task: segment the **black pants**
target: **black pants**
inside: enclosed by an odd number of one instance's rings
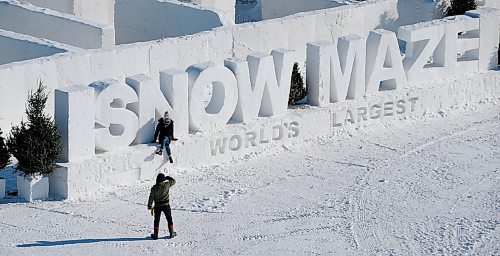
[[[165,205],[163,206],[155,207],[154,210],[154,226],[155,228],[159,228],[159,225],[162,212],[165,214],[168,223],[168,227],[171,228],[173,227],[173,222],[171,213],[171,209],[170,205]]]

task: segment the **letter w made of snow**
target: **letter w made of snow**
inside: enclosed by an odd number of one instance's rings
[[[343,101],[347,98],[354,99],[363,96],[365,91],[365,60],[366,54],[365,49],[366,39],[355,35],[349,35],[334,42],[320,41],[307,44],[307,58],[306,62],[307,70],[308,100],[310,104],[318,106],[327,104],[333,102]]]
[[[295,51],[286,49],[272,50],[271,55],[256,53],[249,55],[246,60],[229,59],[225,61],[225,66],[231,70],[236,75],[239,96],[237,105],[234,113],[232,119],[236,121],[243,122],[249,121],[255,119],[259,116],[272,116],[285,113],[288,106],[288,99],[289,95],[292,71],[295,58]]]

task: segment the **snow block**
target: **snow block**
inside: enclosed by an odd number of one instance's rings
[[[248,56],[246,61],[235,59],[236,58],[225,60],[225,66],[232,71],[237,80],[238,90],[238,101],[232,119],[241,122],[246,122],[256,119],[261,113],[261,116],[271,116],[286,112],[291,79],[291,70],[293,67],[294,56],[293,51],[281,49],[273,51],[272,56],[260,53],[256,53]]]
[[[444,55],[444,65],[447,74],[453,74],[458,75],[466,73],[477,72],[478,70],[479,40],[477,31],[479,28],[479,20],[463,15],[446,18],[445,21],[446,26],[445,39],[446,49],[440,53]]]
[[[127,78],[125,83],[132,87],[138,96],[139,102],[131,104],[130,108],[139,118],[139,130],[134,141],[137,144],[150,143],[153,139],[157,117],[162,117],[165,111],[169,111],[174,121],[179,121],[175,128],[179,135],[186,135],[188,132],[187,122],[188,118],[187,100],[188,102],[187,87],[187,75],[183,72],[179,72],[180,76],[184,78],[177,82],[185,82],[178,84],[180,90],[173,90],[173,85],[172,83],[174,78],[171,74],[162,72],[161,76],[163,79],[163,87],[159,83],[144,75],[139,75]],[[179,107],[174,109],[174,99]]]
[[[242,24],[234,27],[232,32],[233,36],[233,45],[234,57],[241,58],[246,58],[247,55],[256,52],[263,52],[263,32],[261,26],[257,26],[251,22],[247,24]]]
[[[49,191],[49,178],[45,176],[28,177],[22,176],[17,176],[17,182],[18,196],[29,202],[36,200],[41,200],[48,199]]]
[[[338,123],[345,125],[363,125],[363,121],[383,122],[396,118],[403,118],[408,115],[421,115],[426,112],[473,103],[500,94],[500,77],[495,70],[463,79],[458,78],[421,86],[381,92],[377,94],[330,104],[325,108],[301,106],[289,108],[286,114],[269,118],[262,118],[249,123],[235,123],[227,125],[224,130],[192,134],[171,144],[174,165],[170,165],[165,157],[154,154],[156,147],[143,144],[127,147],[120,151],[97,154],[94,158],[60,164],[62,168],[51,175],[51,183],[57,179],[63,183],[59,187],[51,186],[50,194],[54,196],[58,194],[65,198],[83,198],[104,192],[116,190],[116,186],[131,184],[139,180],[153,180],[158,172],[168,172],[172,166],[176,170],[198,166],[210,166],[244,158],[250,154],[281,146],[293,145],[307,139],[338,132]]]
[[[387,122],[396,118],[403,118],[404,116],[408,116],[416,112],[416,104],[419,99],[418,94],[415,93],[408,90],[393,90],[384,92],[383,95],[368,95],[362,98],[340,102],[337,104],[332,104],[328,106],[331,116],[332,133],[333,133],[342,126],[361,125],[371,122]]]
[[[102,24],[94,23],[78,17],[65,15],[58,12],[30,5],[23,4],[16,1],[0,1],[0,29],[11,31],[18,33],[40,38],[45,38],[54,41],[74,46],[85,49],[96,49],[110,46],[114,46],[114,27]],[[31,24],[28,26],[19,24]],[[70,31],[73,33],[66,33]]]
[[[96,145],[96,149],[104,151],[109,151],[114,149],[128,146],[133,142],[138,130],[138,117],[134,112],[127,108],[128,104],[137,102],[138,98],[134,90],[129,86],[113,79],[108,81],[96,82],[89,85],[95,89],[95,107],[96,127],[95,131]]]
[[[164,169],[169,160],[154,153],[156,147],[142,144],[125,148],[117,152],[105,152],[97,155],[93,158],[69,163],[59,164],[60,167],[55,170],[50,176],[50,196],[57,198],[66,198],[75,199],[84,198],[98,194],[115,190],[116,186],[125,185],[130,185],[140,180],[153,180],[159,172],[167,172]],[[177,145],[171,144],[172,151],[174,154],[178,152]]]
[[[498,52],[500,33],[500,17],[500,11],[496,9],[492,8],[479,8],[481,9],[466,12],[466,15],[476,19],[479,18],[479,30],[480,28],[479,37],[479,65],[478,69],[481,71],[492,69],[496,69],[498,65]]]
[[[330,60],[327,56],[334,54],[336,49],[333,43],[325,41],[318,41],[307,44],[307,56],[306,63],[307,71],[306,76],[307,98],[309,104],[315,106],[323,106],[330,103],[330,75],[329,64]]]
[[[398,38],[406,42],[405,56],[403,63],[407,76],[409,82],[420,82],[436,80],[445,75],[459,75],[464,73],[477,72],[481,58],[489,60],[498,54],[496,49],[493,54],[490,49],[488,56],[483,52],[483,48],[480,44],[480,37],[479,33],[484,33],[488,28],[479,32],[480,20],[462,15],[406,26],[400,27],[398,31]],[[496,45],[491,48],[498,49],[498,41],[496,41]],[[489,28],[491,32],[497,30]],[[492,38],[489,34],[488,32],[488,38]],[[496,61],[494,65],[496,68]]]
[[[68,198],[68,190],[69,192],[68,185],[69,185],[68,178],[67,168],[62,165],[66,164],[58,164],[55,170],[50,174],[49,175],[49,193],[50,197],[58,199],[64,199]]]
[[[232,29],[223,27],[221,28],[217,28],[210,31],[205,32],[207,39],[208,59],[215,63],[222,63],[227,57],[232,55],[233,51],[233,38]]]
[[[289,24],[286,22],[272,22],[266,23],[265,21],[255,25],[261,27],[262,35],[262,52],[268,53],[275,49],[282,48],[288,48],[288,38],[290,37],[289,32]]]
[[[232,72],[224,66],[218,66],[211,62],[208,62],[190,66],[187,70],[189,83],[189,88],[190,130],[195,132],[200,131],[211,131],[223,129],[231,117],[235,109],[238,99],[238,91],[236,79]],[[211,95],[207,106],[205,106],[205,100],[204,96],[206,91]]]
[[[189,131],[189,115],[188,108],[189,94],[188,75],[186,72],[175,69],[169,69],[165,70],[160,70],[160,88],[167,100],[171,104],[172,108],[172,118],[175,122],[175,136],[178,137],[188,135]]]
[[[238,99],[236,107],[231,119],[238,122],[247,122],[257,118],[260,107],[260,101],[256,100],[260,97],[255,96],[254,89],[251,84],[249,66],[247,61],[235,58],[231,58],[224,61],[224,65],[233,72],[234,76],[236,77],[238,90]]]
[[[297,59],[299,63],[305,63],[306,59],[306,51],[307,43],[315,40],[315,15],[311,14],[307,14],[309,15],[304,15],[297,18],[290,18],[283,21],[288,23],[288,48],[296,50]]]
[[[491,99],[500,94],[500,77],[497,71],[490,71],[473,76],[462,76],[437,82],[423,88],[414,88],[413,90],[419,97],[416,108],[419,110],[419,113],[433,112],[444,109],[451,108],[457,108],[464,107],[471,104],[476,104],[486,99]]]
[[[398,42],[395,33],[382,29],[370,31],[367,41],[366,48],[366,94],[370,94],[377,93],[380,89],[385,90],[390,90],[407,86],[407,81],[402,62],[402,57],[399,48]]]
[[[326,12],[320,11],[322,12],[316,12],[314,15],[314,40],[310,40],[313,41],[328,41],[332,39],[331,30],[326,21]]]
[[[243,158],[245,156],[254,152],[260,152],[265,149],[296,142],[315,137],[318,134],[328,134],[330,130],[329,122],[317,122],[317,120],[329,120],[328,112],[321,109],[301,109],[289,109],[286,115],[282,115],[263,119],[250,123],[241,123],[228,125],[225,130],[210,135],[200,136],[196,138],[192,137],[193,141],[186,141],[185,148],[189,151],[191,147],[196,153],[197,159],[190,158],[182,164],[195,165],[200,165],[202,161],[208,161],[203,164],[217,164]]]
[[[55,110],[55,120],[61,133],[62,152],[59,161],[66,162],[89,158],[94,156],[95,149],[94,128],[95,113],[94,106],[94,89],[87,86],[73,86],[55,90],[55,100],[57,107]]]
[[[252,100],[260,103],[260,108],[258,111],[258,116],[271,116],[285,113],[288,106],[288,98],[290,89],[291,75],[295,58],[294,51],[285,49],[272,50],[271,56],[263,53],[255,53],[247,56],[247,60],[249,68],[252,92],[250,93],[251,97],[245,97],[239,100]],[[257,117],[257,107],[250,112],[252,117]],[[249,83],[241,85],[246,87],[245,91],[250,92]],[[256,107],[258,104],[248,104],[248,106]]]
[[[310,67],[307,73],[306,81],[308,81],[308,87],[311,92],[311,97],[313,101],[318,101],[317,96],[321,90],[320,87],[325,86],[325,90],[321,97],[327,101],[324,103],[337,102],[342,101],[348,98],[353,99],[358,98],[363,96],[365,92],[365,71],[366,53],[365,49],[366,41],[364,38],[353,35],[342,37],[333,43],[327,42],[320,42],[312,43],[311,46],[307,66]],[[314,60],[314,58],[319,58],[319,60]]]
[[[345,99],[356,99],[363,96],[365,92],[365,77],[366,59],[366,39],[357,35],[350,35],[339,38],[337,47],[340,61],[340,69],[336,69],[339,75],[335,77],[335,90],[334,97],[338,99],[338,101]]]
[[[13,62],[26,60],[49,56],[59,53],[63,53],[69,51],[78,51],[78,48],[50,41],[19,34],[13,32],[5,31],[0,29],[0,46],[2,49],[2,55],[0,55],[0,65],[7,64]]]
[[[443,37],[444,39],[446,28],[446,23],[442,20],[439,21],[427,22],[411,25],[403,26],[398,29],[398,38],[401,40],[406,42],[405,57],[403,61],[403,65],[408,81],[413,83],[434,80],[444,75],[445,71],[444,64],[437,55],[443,56],[441,52],[446,51]],[[430,59],[434,62],[429,63]]]
[[[137,144],[148,143],[152,142],[155,125],[155,114],[162,116],[164,112],[169,106],[169,105],[156,83],[151,79],[144,75],[135,75],[137,76],[127,77],[125,83],[130,86],[134,90],[138,97],[138,102],[131,104],[130,108],[138,117],[138,125],[139,129],[135,138],[134,143]]]

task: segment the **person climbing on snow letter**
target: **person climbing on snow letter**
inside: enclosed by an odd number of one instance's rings
[[[177,235],[173,227],[173,222],[171,213],[171,209],[169,199],[169,189],[176,183],[175,179],[169,176],[165,176],[163,173],[159,173],[156,179],[156,183],[151,189],[148,201],[148,210],[150,210],[152,215],[154,214],[154,233],[150,235],[154,240],[158,239],[159,227],[160,220],[162,212],[165,214],[168,224],[168,230],[171,238],[173,238]],[[153,201],[154,203],[154,209],[153,206]]]
[[[169,112],[165,110],[164,117],[159,119],[156,127],[154,136],[153,143],[156,143],[159,138],[160,147],[155,153],[162,155],[164,149],[166,150],[169,161],[173,164],[173,159],[172,159],[170,147],[170,142],[178,140],[174,136],[174,121],[170,117]]]

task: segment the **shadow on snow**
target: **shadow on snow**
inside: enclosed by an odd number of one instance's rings
[[[138,241],[151,240],[151,238],[147,237],[136,237],[134,238],[112,238],[90,239],[78,239],[72,240],[50,241],[38,241],[34,243],[30,244],[22,244],[16,246],[18,247],[35,247],[56,246],[64,245],[81,244],[95,243],[104,242],[129,242]]]

